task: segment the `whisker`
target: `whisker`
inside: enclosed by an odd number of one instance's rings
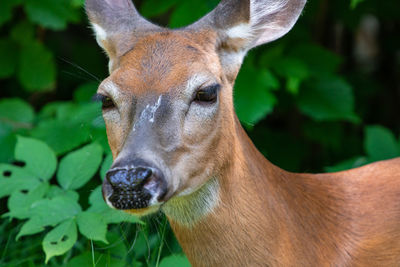
[[[86,70],[77,64],[69,61],[67,59],[60,57],[58,57],[58,58],[66,63],[70,64],[71,66],[75,67],[80,70],[82,71],[99,82],[101,81],[98,77]]]

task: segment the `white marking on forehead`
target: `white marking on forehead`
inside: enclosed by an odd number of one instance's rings
[[[162,95],[161,94],[158,98],[158,100],[152,105],[150,105],[148,104],[141,113],[139,117],[139,120],[135,123],[133,127],[133,131],[135,131],[137,126],[146,121],[152,123],[154,122],[154,118],[157,111],[161,104],[162,99]]]
[[[107,39],[107,34],[105,30],[97,24],[93,23],[92,22],[93,29],[96,35],[97,41],[100,42],[98,41],[103,41]],[[101,46],[103,45],[99,43]]]

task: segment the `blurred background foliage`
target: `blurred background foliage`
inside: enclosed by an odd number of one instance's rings
[[[95,42],[83,10],[84,0],[0,0],[0,159],[0,266],[41,266],[46,260],[50,266],[187,266],[187,261],[162,215],[140,221],[136,218],[114,213],[102,204],[99,186],[111,159],[99,106],[90,100],[99,82],[107,76],[107,59]],[[396,0],[309,0],[303,14],[292,31],[282,39],[255,49],[246,57],[235,86],[234,96],[237,114],[255,144],[270,161],[289,171],[306,172],[337,171],[359,166],[371,162],[400,156],[400,2]],[[135,4],[144,16],[161,25],[176,28],[192,23],[217,5],[218,0],[136,0]]]

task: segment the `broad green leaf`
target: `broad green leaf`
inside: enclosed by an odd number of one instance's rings
[[[327,172],[335,172],[342,171],[358,167],[362,166],[368,163],[369,163],[367,158],[365,157],[360,156],[352,158],[351,159],[340,162],[337,164],[333,166],[328,167],[324,167]]]
[[[81,208],[77,201],[73,199],[68,195],[64,195],[50,199],[42,199],[35,202],[31,205],[31,216],[29,221],[25,223],[20,232],[18,233],[17,238],[22,236],[36,233],[38,231],[42,231],[45,226],[54,226],[63,221],[74,217],[81,212]]]
[[[101,146],[96,143],[93,143],[82,148],[76,151],[72,152],[67,155],[61,160],[57,175],[57,179],[60,185],[65,189],[71,189],[75,190],[81,187],[88,182],[97,171],[102,160],[102,150]]]
[[[49,180],[53,175],[56,169],[57,165],[57,161],[56,157],[54,153],[48,145],[41,141],[26,137],[18,136],[15,151],[15,158],[26,163],[25,169],[36,176],[44,180]]]
[[[61,255],[65,253],[72,248],[77,240],[77,231],[75,222],[72,218],[62,223],[49,232],[44,238],[42,243],[43,249],[46,255],[46,260],[46,264],[51,257]]]
[[[13,98],[9,99],[4,99],[0,100],[0,121],[13,124],[13,126],[20,127],[24,127],[29,126],[26,124],[32,123],[34,119],[34,110],[29,104],[22,100],[17,98]]]
[[[103,221],[107,223],[107,224],[114,223],[128,222],[135,223],[144,224],[137,216],[129,214],[120,210],[116,210],[109,207],[104,201],[102,194],[101,185],[92,192],[89,198],[89,202],[91,206],[88,210],[89,212],[100,213],[103,217]]]
[[[31,136],[38,139],[45,141],[54,151],[58,155],[60,155],[70,151],[89,141],[90,135],[90,130],[88,126],[76,123],[71,123],[67,121],[57,120],[52,119],[43,121],[36,127],[31,131]]]
[[[28,16],[31,21],[37,23],[46,28],[49,28],[55,30],[60,30],[65,29],[68,22],[77,22],[79,18],[79,14],[77,9],[73,8],[71,1],[67,0],[26,0],[25,6],[25,10]]]
[[[79,198],[79,194],[75,191],[71,190],[64,190],[58,186],[54,185],[52,185],[48,191],[46,195],[46,197],[50,199],[58,197],[64,197],[70,199],[74,202],[78,202]]]
[[[290,52],[290,56],[295,58],[302,62],[302,64],[306,64],[309,72],[318,77],[319,75],[328,73],[332,73],[337,71],[340,65],[343,60],[340,56],[321,46],[309,43],[305,44],[301,44],[296,46]]]
[[[25,45],[22,47],[19,59],[19,67],[18,74],[19,80],[25,89],[29,91],[48,90],[53,88],[55,84],[56,74],[56,68],[52,53],[45,47],[40,43],[36,42],[32,42],[28,45]]]
[[[102,164],[100,171],[100,176],[102,180],[104,180],[107,172],[110,168],[112,164],[113,160],[112,154],[108,154],[105,158]]]
[[[248,65],[239,73],[235,86],[234,93],[234,100],[236,112],[240,120],[244,123],[250,125],[255,124],[271,112],[276,103],[276,98],[270,91],[278,88],[279,84],[274,76],[266,70],[258,70]]]
[[[398,146],[397,141],[393,133],[389,130],[381,126],[376,125],[374,126],[370,126],[366,127],[366,135],[364,143],[364,148],[371,161],[375,161],[388,159],[400,156],[400,150]]]
[[[7,164],[0,164],[0,198],[12,194],[14,191],[29,190],[36,187],[40,184],[40,180],[36,177],[24,169],[23,168]]]
[[[89,212],[85,211],[78,214],[76,219],[79,229],[80,232],[89,239],[92,240],[101,241],[107,244],[108,244],[108,242],[106,238],[107,229],[107,225],[104,221],[103,219],[103,215],[99,213]]]
[[[32,210],[31,208],[33,204],[43,198],[49,188],[49,183],[40,183],[36,187],[30,188],[26,190],[22,190],[14,191],[11,195],[9,199],[7,204],[9,211],[6,215],[11,218],[26,219],[32,216]]]
[[[0,2],[0,26],[7,22],[8,21],[12,18],[12,12],[14,7],[20,3],[21,3],[22,0],[3,0],[1,1]]]
[[[7,78],[14,74],[17,65],[17,61],[14,59],[16,59],[18,55],[18,51],[16,46],[11,40],[7,39],[0,39],[0,79]],[[1,8],[1,3],[0,5],[0,10]]]
[[[181,254],[183,255],[171,255],[167,257],[163,258],[159,266],[162,267],[178,267],[176,266],[183,267],[189,267],[191,266],[190,263],[185,255]]]
[[[355,123],[359,122],[359,118],[354,114],[354,100],[353,91],[350,85],[345,81],[337,77],[329,76],[325,76],[318,79],[307,82],[300,92],[298,100],[298,106],[303,113],[318,121],[346,120]]]

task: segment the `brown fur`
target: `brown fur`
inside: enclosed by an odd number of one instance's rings
[[[281,1],[285,6],[267,15],[260,17],[253,33],[248,36],[254,39],[227,38],[222,30],[249,21],[250,3],[257,5],[263,2],[272,4],[276,1],[224,0],[214,11],[190,27],[174,31],[154,27],[143,22],[128,0],[117,3],[127,4],[128,13],[115,7],[110,9],[112,1],[88,0],[87,10],[91,20],[103,27],[111,37],[102,42],[112,62],[110,77],[99,87],[99,93],[108,94],[105,83],[111,81],[118,86],[119,96],[111,96],[116,104],[115,118],[106,121],[108,139],[114,158],[118,160],[120,153],[129,159],[132,155],[143,157],[136,145],[142,145],[153,162],[163,162],[157,167],[166,173],[173,173],[167,179],[169,188],[164,202],[160,204],[174,209],[174,202],[179,202],[179,194],[188,189],[201,188],[213,179],[217,179],[219,186],[219,201],[212,211],[187,225],[182,224],[172,213],[166,213],[178,240],[193,266],[400,266],[400,158],[371,164],[363,167],[343,172],[324,174],[296,174],[287,172],[273,165],[260,154],[242,128],[234,112],[232,96],[232,87],[242,60],[234,53],[247,50],[266,41],[278,38],[288,31],[298,17],[305,1]],[[184,94],[186,81],[198,73],[206,73],[208,80],[221,84],[217,110],[211,115],[197,106],[197,111],[190,115],[190,96]],[[170,116],[153,124],[145,125],[132,134],[132,126],[137,120],[145,104],[152,103],[161,95],[168,99],[165,110]],[[192,203],[183,203],[181,212],[187,214],[193,211]],[[141,215],[160,207],[152,207],[148,209],[126,211]],[[127,25],[120,25],[118,14],[123,14]],[[124,37],[118,38],[121,29],[131,30],[134,24],[134,30],[122,32]],[[142,30],[135,20],[145,25]],[[131,15],[135,17],[133,22],[128,21]],[[271,34],[265,29],[273,29]]]
[[[319,174],[296,174],[283,171],[266,160],[256,149],[240,127],[236,125],[236,149],[229,167],[220,171],[221,190],[220,195],[222,204],[211,214],[203,219],[193,227],[189,228],[180,225],[170,220],[173,229],[182,247],[194,266],[400,266],[400,158],[376,163],[352,170],[337,173]]]

